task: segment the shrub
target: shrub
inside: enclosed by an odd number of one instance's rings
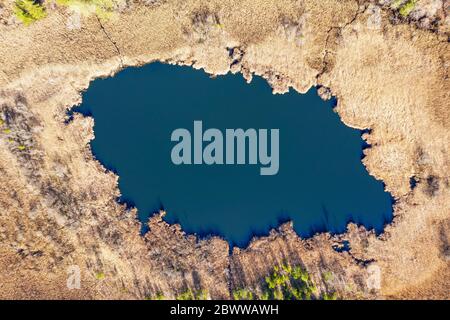
[[[195,300],[194,294],[193,294],[192,290],[189,289],[187,290],[176,297],[176,300]]]
[[[294,299],[297,300],[310,300],[313,294],[317,291],[307,271],[298,266],[293,267],[288,264],[283,264],[280,266],[275,266],[272,273],[265,278],[267,286],[274,300]]]
[[[160,292],[158,292],[154,298],[151,300],[166,300],[165,296]]]
[[[284,300],[284,295],[282,291],[283,290],[277,289],[274,291],[273,292],[273,296],[275,300]]]
[[[195,296],[196,300],[207,300],[208,298],[208,292],[205,290],[198,290],[200,291],[196,292]]]
[[[269,300],[270,296],[270,292],[268,291],[264,291],[259,297],[260,300]]]
[[[317,289],[307,271],[298,266],[293,267],[288,264],[282,264],[279,266],[275,266],[265,279],[265,284],[261,294],[255,294],[247,288],[236,289],[232,293],[234,300],[251,300],[255,297],[261,300],[267,300],[271,299],[278,300],[283,300],[287,299],[292,300],[309,300],[313,298],[313,295],[317,295]]]
[[[253,293],[250,290],[246,289],[238,289],[233,291],[233,296],[234,300],[252,300],[254,296],[253,297]]]
[[[47,14],[44,7],[39,3],[32,0],[17,0],[14,4],[14,13],[16,16],[23,24],[28,25],[40,19],[44,18]]]
[[[205,290],[192,291],[191,289],[187,289],[187,290],[176,297],[176,300],[207,300],[208,294],[209,293]]]
[[[407,17],[414,9],[417,2],[417,0],[409,0],[400,8],[399,12],[403,17]]]
[[[337,300],[338,298],[337,293],[335,292],[331,292],[333,293],[324,293],[323,298],[323,300]]]

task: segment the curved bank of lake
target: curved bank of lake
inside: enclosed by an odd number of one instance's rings
[[[315,88],[303,95],[293,92],[282,95],[273,95],[266,81],[257,77],[248,85],[240,75],[227,75],[211,79],[203,72],[191,68],[154,63],[140,68],[128,68],[112,78],[95,80],[84,94],[82,105],[74,110],[95,117],[95,139],[91,142],[93,154],[105,167],[119,174],[119,186],[122,196],[120,200],[137,207],[140,220],[145,223],[149,215],[163,208],[167,211],[166,221],[180,223],[185,231],[202,235],[211,234],[221,235],[233,245],[245,246],[253,235],[264,234],[284,220],[292,220],[296,231],[302,236],[310,236],[319,231],[344,232],[348,222],[353,221],[381,233],[385,223],[392,219],[392,198],[384,189],[383,184],[370,176],[361,162],[363,143],[360,131],[345,126],[333,110],[333,101],[325,102],[319,98]],[[174,164],[171,154],[176,141],[171,141],[172,132],[180,127],[189,130],[194,141],[194,121],[202,121],[203,131],[213,127],[224,134],[228,128],[279,129],[278,173],[271,175],[260,175],[261,164],[245,164],[204,164]],[[203,142],[201,147],[205,148],[209,142]]]

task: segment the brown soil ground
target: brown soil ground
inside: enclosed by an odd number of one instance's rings
[[[279,0],[168,0],[127,3],[111,20],[103,21],[93,16],[85,17],[47,3],[49,16],[25,28],[12,17],[10,0],[0,0],[0,298],[141,299],[161,294],[171,299],[188,289],[207,291],[209,298],[230,298],[233,290],[245,287],[259,293],[264,278],[274,266],[286,262],[304,267],[311,275],[318,288],[316,297],[333,290],[343,299],[450,298],[450,176],[449,148],[450,144],[449,25],[447,1],[419,0],[415,11],[406,19],[389,9],[389,5],[377,6],[374,1],[336,0],[313,1]],[[247,248],[229,250],[228,244],[220,238],[199,239],[184,233],[178,225],[169,225],[157,214],[149,221],[151,231],[144,237],[140,236],[136,212],[118,204],[117,176],[105,170],[92,156],[88,143],[93,137],[93,119],[76,116],[70,124],[65,122],[67,109],[80,102],[81,94],[94,78],[110,76],[126,66],[146,64],[157,60],[169,63],[187,64],[213,74],[241,71],[249,80],[253,74],[264,76],[278,94],[290,88],[305,93],[311,86],[322,85],[321,94],[324,98],[331,93],[338,98],[337,112],[348,126],[371,129],[365,137],[372,146],[363,161],[371,174],[383,181],[396,200],[394,220],[380,237],[351,223],[343,235],[318,234],[310,239],[300,239],[287,222],[268,236],[254,239]],[[66,284],[73,266],[81,268],[81,289],[69,289]],[[338,252],[332,248],[341,245],[344,240],[350,241],[350,252]],[[412,189],[410,179],[417,182]]]

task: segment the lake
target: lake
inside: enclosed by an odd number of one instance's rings
[[[170,223],[179,223],[186,232],[202,236],[221,235],[233,246],[246,246],[253,235],[263,235],[284,221],[292,220],[297,233],[306,238],[319,231],[344,232],[348,222],[353,221],[379,233],[392,218],[392,196],[384,190],[383,183],[370,176],[361,161],[364,142],[361,137],[361,131],[345,126],[333,109],[335,101],[322,101],[314,88],[304,95],[292,91],[283,95],[273,95],[266,81],[256,76],[249,85],[240,75],[228,75],[211,78],[202,71],[186,67],[154,63],[138,68],[127,68],[111,78],[94,80],[83,96],[83,103],[73,110],[93,117],[95,138],[91,143],[93,153],[104,167],[117,173],[119,177],[120,201],[136,207],[145,232],[145,223],[154,212],[164,209],[167,213],[164,219]],[[212,127],[225,134],[226,129],[269,129],[279,129],[278,171],[274,174],[261,175],[261,163],[249,164],[250,153],[246,157],[246,164],[193,164],[175,164],[171,156],[176,141],[172,141],[171,136],[175,129],[183,128],[190,132],[194,141],[194,121],[201,121],[204,131]],[[209,144],[197,139],[198,147],[204,148]],[[272,142],[268,144],[268,149],[274,151]],[[246,142],[247,153],[250,149],[250,141]]]

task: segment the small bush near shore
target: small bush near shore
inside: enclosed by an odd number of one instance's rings
[[[400,8],[399,12],[403,17],[407,17],[414,9],[416,5],[417,0],[409,0]]]
[[[31,0],[17,0],[14,4],[14,12],[16,16],[23,24],[28,25],[40,19],[44,18],[47,14],[44,7],[38,2]]]

